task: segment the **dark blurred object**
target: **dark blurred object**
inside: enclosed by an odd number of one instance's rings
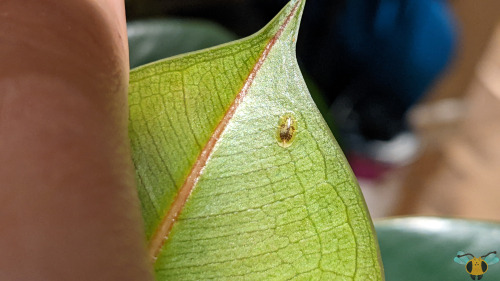
[[[127,20],[134,20],[155,17],[166,17],[201,18],[216,22],[222,25],[238,35],[240,38],[252,34],[261,28],[284,7],[287,1],[277,0],[266,1],[246,0],[126,0]],[[262,10],[267,10],[263,14]]]
[[[210,47],[238,39],[237,36],[226,29],[212,22],[204,20],[164,19],[148,19],[150,20],[132,21],[127,24],[128,35],[130,54],[130,67],[132,68],[164,58],[184,53],[198,50]]]
[[[404,115],[408,108],[417,102],[450,60],[456,43],[455,24],[446,2],[439,0],[381,0],[377,1],[351,0],[339,13],[331,28],[332,32],[330,39],[339,51],[337,56],[333,55],[325,68],[337,70],[333,77],[341,77],[341,73],[346,70],[348,77],[328,80],[339,87],[338,98],[334,101],[333,112],[341,124],[346,124],[345,129],[348,133],[358,133],[367,139],[389,140],[405,128]],[[311,73],[317,74],[319,70]]]
[[[363,177],[362,171],[371,171],[371,179],[378,179],[385,173],[376,171],[388,170],[408,163],[413,160],[418,150],[418,141],[408,129],[406,119],[407,110],[418,102],[449,62],[454,52],[457,39],[456,24],[447,2],[439,0],[381,0],[377,1],[361,0],[351,0],[338,10],[336,18],[331,23],[328,46],[333,45],[336,52],[325,60],[322,65],[311,65],[312,76],[318,77],[319,84],[335,91],[331,112],[340,129],[340,135],[348,146],[344,148],[357,177]],[[330,69],[331,78],[321,76],[321,68]],[[353,156],[364,160],[353,162]],[[327,52],[326,48],[317,53],[323,54]],[[320,60],[319,54],[315,60]]]

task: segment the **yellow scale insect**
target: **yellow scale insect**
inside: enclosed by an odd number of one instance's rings
[[[291,146],[296,136],[297,132],[297,121],[292,113],[286,113],[280,117],[278,124],[278,128],[276,136],[279,145],[285,148]]]
[[[476,276],[480,281],[482,278],[484,273],[488,270],[488,266],[499,262],[499,258],[495,256],[497,252],[495,251],[490,252],[478,258],[473,255],[469,253],[465,253],[462,251],[457,251],[457,255],[454,259],[455,262],[459,264],[465,264],[465,269],[470,275],[473,280],[476,280]],[[473,258],[469,259],[469,256]]]

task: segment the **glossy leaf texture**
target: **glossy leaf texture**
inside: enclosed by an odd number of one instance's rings
[[[344,157],[308,92],[295,58],[295,44],[305,0],[292,0],[265,28],[250,37],[213,48],[169,58],[131,70],[129,93],[130,113],[129,130],[147,239],[158,280],[383,280],[383,272],[374,230],[361,193]]]

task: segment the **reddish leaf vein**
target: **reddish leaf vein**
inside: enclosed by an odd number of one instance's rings
[[[292,10],[271,40],[269,41],[254,67],[246,79],[244,85],[234,100],[222,119],[217,126],[209,140],[201,152],[173,202],[165,216],[156,230],[150,241],[149,250],[150,257],[155,262],[162,248],[169,236],[171,230],[193,189],[199,180],[200,176],[210,157],[217,142],[232,118],[236,110],[239,106],[246,95],[257,73],[266,59],[272,48],[296,12],[301,1],[297,1]]]

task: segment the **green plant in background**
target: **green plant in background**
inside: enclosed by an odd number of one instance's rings
[[[304,0],[293,0],[264,28],[251,37],[209,49],[174,57],[131,70],[129,92],[130,114],[130,135],[141,203],[151,257],[158,280],[204,280],[208,279],[285,280],[289,279],[358,280],[384,280],[383,271],[374,230],[361,193],[348,164],[308,92],[295,58],[295,46]]]
[[[381,220],[376,223],[377,234],[379,238],[381,251],[384,262],[384,267],[387,280],[403,280],[407,281],[430,280],[472,280],[463,266],[457,265],[454,260],[457,255],[457,251],[463,250],[469,252],[486,253],[500,250],[500,227],[498,223],[471,220],[429,217],[406,217]],[[492,266],[481,280],[497,280],[500,275],[500,267]]]

